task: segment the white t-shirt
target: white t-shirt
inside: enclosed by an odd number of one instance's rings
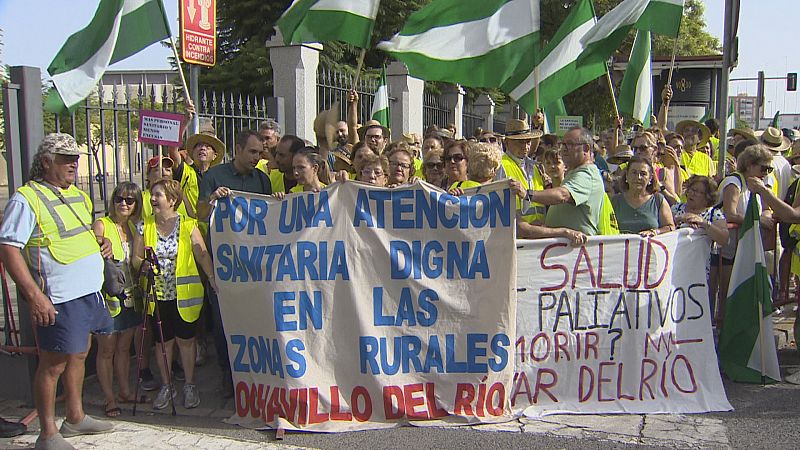
[[[792,172],[791,165],[786,158],[781,155],[773,155],[772,164],[774,170],[773,174],[777,180],[778,198],[783,199],[785,198],[788,188],[792,181]]]
[[[722,180],[719,187],[719,201],[722,202],[724,190],[728,185],[733,185],[739,188],[740,192],[739,199],[735,213],[743,216],[746,212],[750,197],[750,192],[747,184],[742,182],[739,176],[733,175],[729,175]],[[764,184],[771,189],[772,187],[774,178],[768,176],[763,179]],[[760,197],[757,197],[759,204],[759,213],[763,209],[760,201]]]
[[[43,291],[51,300],[55,304],[63,303],[101,290],[104,279],[103,271],[104,267],[103,258],[99,252],[87,256],[67,265],[59,263],[55,260],[47,247],[24,249],[36,226],[36,215],[25,197],[17,192],[9,200],[5,209],[3,222],[0,226],[0,244],[5,244],[22,249],[22,252],[28,263],[29,269],[35,280],[44,280],[45,287]]]

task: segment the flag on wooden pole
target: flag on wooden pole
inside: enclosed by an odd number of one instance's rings
[[[651,35],[649,31],[638,30],[636,36],[622,82],[618,102],[619,111],[639,122],[646,127],[650,126],[652,110],[652,100],[653,96],[652,89],[651,58]]]
[[[72,110],[92,92],[110,64],[118,62],[171,35],[165,12],[161,0],[101,0],[93,18],[88,26],[70,36],[52,61],[47,70],[53,81],[55,88],[49,92],[45,104],[45,109],[50,112],[61,113]]]
[[[376,0],[294,0],[289,7],[278,20],[276,24],[282,35],[286,44],[310,42],[343,41],[361,48],[369,47],[372,32],[380,1]]]

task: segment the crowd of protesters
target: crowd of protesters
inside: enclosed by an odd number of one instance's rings
[[[770,128],[760,133],[744,128],[731,129],[726,149],[719,149],[719,128],[715,122],[682,121],[669,131],[666,127],[670,90],[662,92],[664,106],[649,128],[624,129],[622,120],[596,136],[586,128],[573,128],[561,136],[543,132],[544,116],[539,112],[529,120],[509,119],[503,134],[478,129],[464,139],[454,125],[393,137],[388,128],[375,121],[357,126],[357,94],[350,92],[348,121],[338,120],[338,105],[320,114],[314,124],[316,144],[282,133],[279,124],[268,119],[256,130],[241,130],[236,136],[231,161],[223,162],[227,150],[209,123],[202,123],[200,132],[189,137],[184,149],[174,148],[147,161],[146,187],[123,181],[113,190],[109,215],[91,222],[93,208],[89,197],[74,186],[80,152],[73,138],[64,134],[46,135],[35,157],[30,182],[9,200],[0,229],[0,257],[29,303],[37,326],[41,361],[35,380],[37,405],[42,425],[38,448],[72,448],[62,437],[111,430],[111,423],[87,417],[81,406],[82,369],[93,332],[98,342],[97,370],[108,418],[121,414],[120,403],[151,402],[156,409],[164,409],[178,397],[173,379],[184,381],[181,400],[186,409],[201,405],[193,367],[205,360],[205,329],[212,333],[225,396],[234,395],[211,258],[207,223],[214,202],[235,190],[275,196],[278,200],[296,192],[318,192],[336,182],[361,182],[389,189],[421,181],[454,195],[469,195],[470,189],[505,179],[516,198],[518,238],[564,238],[578,246],[595,235],[629,233],[651,238],[682,227],[703,229],[715,243],[708,262],[709,294],[720,325],[737,242],[736,224],[741,224],[752,192],[760,194],[761,226],[767,251],[783,251],[779,266],[780,292],[786,297],[792,272],[800,272],[800,261],[791,261],[797,242],[795,228],[787,227],[776,246],[776,222],[800,223],[795,164],[800,156],[800,132]],[[63,373],[68,416],[59,430],[54,420],[55,385]],[[158,391],[153,398],[138,394],[129,382],[131,343],[138,354],[139,386],[144,391]],[[150,369],[151,352],[156,358],[159,382]],[[158,306],[142,302],[152,292]],[[152,286],[139,280],[141,274],[151,275]],[[724,159],[724,172],[717,173],[719,157]]]

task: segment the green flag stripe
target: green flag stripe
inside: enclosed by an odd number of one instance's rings
[[[342,11],[318,10],[309,10],[305,15],[305,20],[301,21],[292,31],[285,31],[281,28],[286,43],[329,41],[337,40],[349,43],[355,46],[364,48],[368,46],[372,31],[374,21],[364,17]]]
[[[418,53],[403,53],[389,52],[403,61],[414,76],[431,81],[444,81],[456,83],[472,87],[497,87],[512,75],[518,66],[533,67],[533,56],[531,49],[537,45],[539,38],[538,33],[532,33],[482,55],[450,61],[437,60]],[[491,68],[491,70],[483,70],[479,68]]]
[[[478,20],[490,16],[511,0],[482,0],[478,2],[471,2],[468,9],[463,7],[464,0],[445,0],[433,2],[411,15],[400,32],[401,35],[409,35],[420,34],[433,28]]]
[[[117,17],[121,12],[124,0],[102,0],[95,14],[89,25],[69,37],[47,69],[48,73],[52,76],[73,70],[83,65],[99,51],[108,41],[110,35],[114,29],[117,22]]]
[[[680,22],[683,12],[683,0],[673,2],[655,1],[651,1],[642,15],[636,23],[636,28],[649,30],[654,33],[669,36],[674,38],[678,36]]]
[[[315,4],[318,0],[295,0],[277,21],[276,24],[280,30],[284,38],[284,41],[287,45],[291,43],[291,37],[296,29],[298,28],[304,19],[306,14],[311,6]]]
[[[130,56],[159,40],[167,38],[171,35],[166,15],[160,0],[147,2],[138,8],[124,15],[121,20],[119,33],[110,64],[113,64]]]

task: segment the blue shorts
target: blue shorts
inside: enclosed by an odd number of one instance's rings
[[[100,293],[96,292],[62,303],[53,305],[57,313],[54,325],[45,327],[37,326],[38,342],[39,348],[46,351],[69,354],[75,354],[87,351],[90,333],[99,333],[104,334],[113,332],[113,321],[107,309],[106,304]]]

